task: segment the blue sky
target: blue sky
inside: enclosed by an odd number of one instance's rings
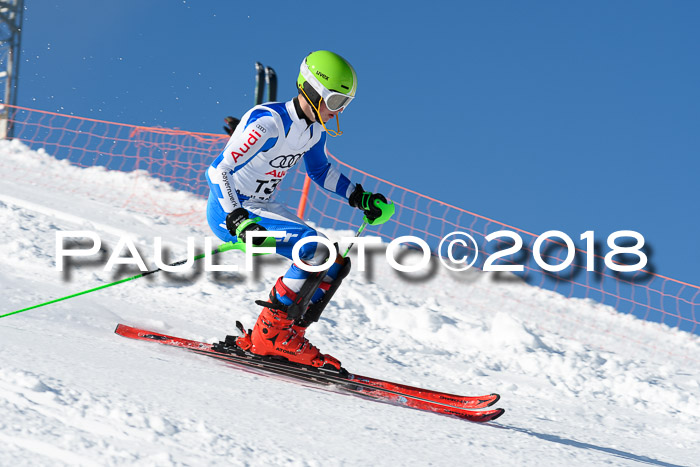
[[[330,49],[346,57],[358,70],[358,96],[340,119],[344,135],[329,142],[330,151],[350,164],[388,180],[471,211],[535,233],[562,229],[578,243],[581,232],[594,229],[599,242],[616,230],[629,229],[641,232],[652,249],[651,261],[657,273],[700,285],[700,218],[698,212],[700,156],[700,2],[588,1],[427,2],[410,6],[405,2],[203,2],[123,0],[118,2],[75,0],[68,2],[27,0],[18,104],[22,106],[126,123],[220,133],[225,115],[242,115],[253,103],[254,61],[275,67],[280,79],[279,99],[292,98],[300,60],[311,50]]]

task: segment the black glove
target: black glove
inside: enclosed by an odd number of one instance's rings
[[[368,220],[372,222],[382,215],[382,210],[375,205],[375,200],[380,200],[382,203],[387,204],[386,198],[381,194],[377,194],[366,191],[362,188],[361,184],[358,183],[349,198],[349,202],[350,206],[355,207],[363,211]]]
[[[240,122],[240,120],[234,117],[230,116],[229,116],[225,118],[226,126],[223,127],[224,131],[230,136],[235,130],[237,126]]]
[[[243,208],[237,208],[226,216],[226,226],[229,232],[244,243],[246,242],[246,236],[248,232],[261,231],[267,231],[264,227],[260,225],[253,219],[249,219],[249,212]],[[255,246],[261,246],[266,239],[266,237],[255,237],[252,241]]]

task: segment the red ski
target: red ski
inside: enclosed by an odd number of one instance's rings
[[[176,337],[156,332],[119,324],[115,330],[118,335],[134,339],[152,341],[171,346],[184,348],[197,353],[226,362],[237,368],[247,370],[266,375],[273,375],[319,387],[333,386],[343,392],[418,409],[448,415],[475,422],[486,422],[496,419],[504,413],[504,409],[468,410],[492,406],[500,397],[496,394],[481,396],[460,396],[352,374],[343,369],[339,371],[298,365],[276,357],[261,357],[242,350],[235,345],[235,338],[228,336],[226,340],[215,345]]]
[[[475,409],[488,407],[493,405],[501,398],[497,393],[481,396],[465,396],[457,395],[419,388],[364,376],[350,374],[348,379],[369,385],[376,388],[389,390],[403,393],[432,401],[449,405],[460,408]]]

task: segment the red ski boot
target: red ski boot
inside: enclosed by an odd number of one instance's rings
[[[275,356],[281,356],[292,362],[315,367],[323,367],[341,369],[341,364],[337,359],[329,355],[324,355],[304,337],[307,328],[294,323],[293,319],[288,318],[287,312],[271,307],[264,307],[251,333],[247,333],[242,337],[238,338],[237,345],[243,349],[258,355]],[[270,293],[270,304],[284,306],[277,298],[277,293],[283,296],[287,296],[294,300],[297,295],[287,288],[280,277]]]

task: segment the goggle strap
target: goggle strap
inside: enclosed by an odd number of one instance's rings
[[[343,133],[340,129],[339,118],[340,112],[339,112],[335,115],[337,126],[337,131],[330,130],[323,125],[328,135],[332,137],[336,137],[342,135]]]
[[[340,130],[339,121],[339,111],[336,115],[337,131],[334,131],[327,128],[320,114],[320,102],[323,101],[323,97],[319,102],[319,108],[316,107],[306,93],[301,85],[301,90],[305,97],[306,97],[307,101],[312,107],[315,111],[318,118],[319,122],[322,126],[328,135],[332,137],[336,137],[341,135],[344,133]]]

